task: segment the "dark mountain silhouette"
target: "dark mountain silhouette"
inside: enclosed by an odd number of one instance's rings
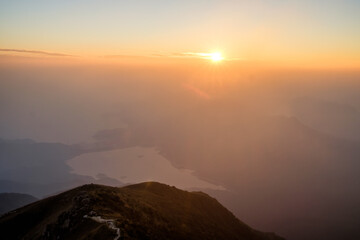
[[[213,198],[202,192],[189,192],[155,182],[147,182],[120,188],[92,184],[79,187],[52,197],[41,200],[4,215],[0,219],[0,230],[2,239],[140,239],[229,239],[264,240],[277,240],[284,239],[272,233],[265,233],[254,230],[240,221],[229,211]]]
[[[60,143],[40,143],[30,139],[25,139],[9,140],[0,138],[0,192],[19,192],[33,195],[37,197],[41,197],[45,196],[89,183],[95,183],[115,186],[119,186],[123,185],[120,181],[110,178],[104,174],[99,174],[95,180],[93,177],[71,173],[71,169],[66,163],[67,160],[84,153],[96,150],[77,145],[68,145]]]
[[[39,143],[29,139],[11,140],[0,139],[0,173],[1,179],[18,182],[35,183],[51,183],[63,181],[69,177],[69,168],[66,164],[66,160],[76,156],[84,152],[85,151],[74,145],[69,145],[58,143]]]
[[[2,214],[12,210],[23,206],[36,201],[39,200],[33,196],[27,194],[15,193],[0,193],[0,214]]]
[[[343,138],[355,140],[360,141],[360,112],[353,106],[349,104],[340,103],[332,101],[321,100],[316,98],[308,98],[298,98],[291,102],[291,109],[293,114],[301,121],[315,129],[331,135]]]

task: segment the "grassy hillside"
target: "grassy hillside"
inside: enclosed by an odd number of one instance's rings
[[[108,224],[95,221],[95,219],[111,219],[115,226],[120,229],[120,239],[216,239],[276,240],[283,239],[271,233],[264,233],[254,230],[234,217],[235,216],[215,200],[204,193],[183,191],[163,184],[152,182],[138,184],[119,188],[97,185],[85,185],[49,198],[36,202],[5,215],[0,218],[0,231],[3,239],[117,239],[116,231],[109,228]]]

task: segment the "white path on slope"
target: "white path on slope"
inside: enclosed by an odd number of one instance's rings
[[[88,218],[100,223],[106,223],[109,229],[115,230],[117,235],[114,239],[114,240],[118,240],[119,239],[121,235],[120,234],[120,228],[117,228],[115,224],[115,220],[111,219],[104,219],[100,216],[92,216],[84,215],[84,218]]]

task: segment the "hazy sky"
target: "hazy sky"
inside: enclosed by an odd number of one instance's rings
[[[302,64],[317,63],[353,67],[358,67],[360,63],[360,1],[352,0],[285,1],[277,0],[207,1],[167,1],[163,0],[149,1],[144,0],[124,1],[107,0],[103,1],[89,0],[63,1],[36,0],[32,1],[0,0],[0,49],[21,49],[54,52],[83,56],[130,55],[150,56],[157,54],[172,56],[180,53],[221,51],[226,58],[255,61],[290,62]]]

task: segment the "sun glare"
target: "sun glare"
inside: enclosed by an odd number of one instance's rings
[[[214,62],[218,62],[224,59],[220,52],[213,52],[215,53],[211,53],[210,56],[211,60]]]

